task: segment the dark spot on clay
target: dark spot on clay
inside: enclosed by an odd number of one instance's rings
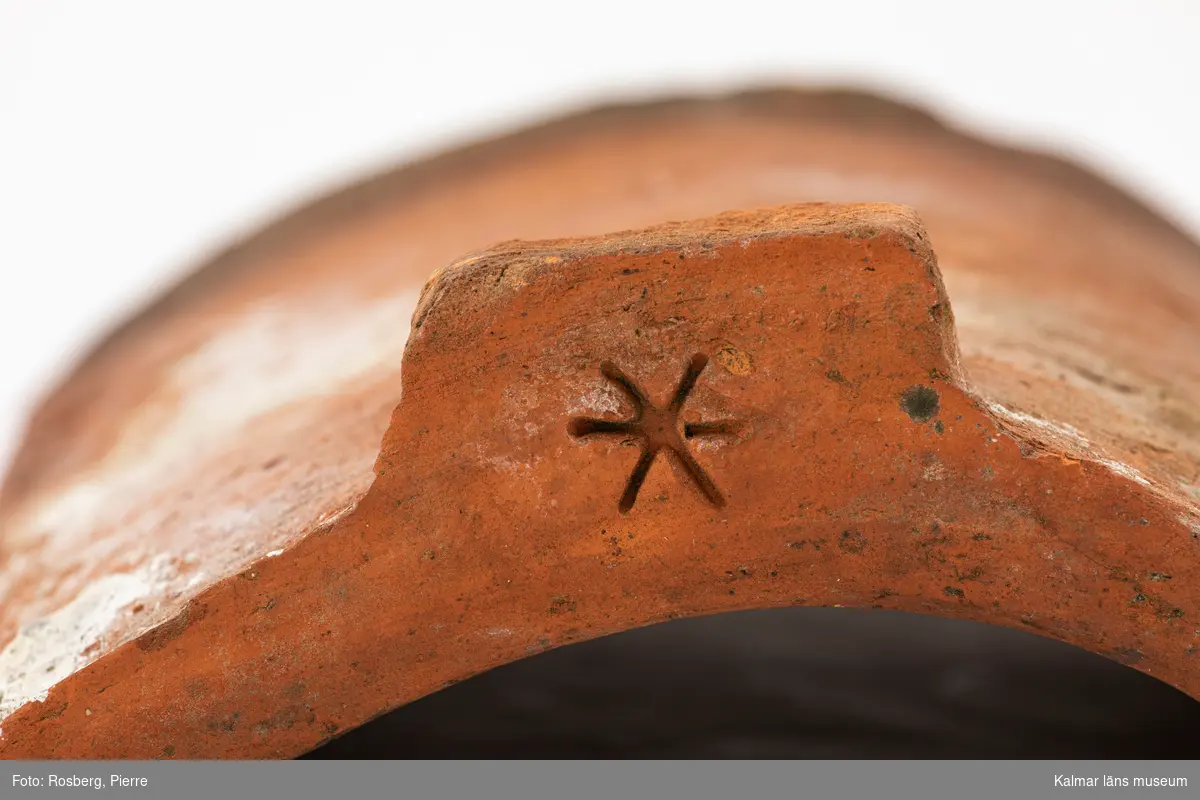
[[[867,541],[861,532],[854,530],[847,530],[842,532],[839,541],[839,548],[845,552],[857,554],[862,553],[866,546]]]
[[[942,421],[939,420],[935,423],[934,428],[935,432],[940,435],[944,433],[944,425]]]
[[[1037,444],[1030,442],[1022,442],[1019,447],[1020,456],[1027,458],[1037,457],[1041,453],[1046,451]]]
[[[964,597],[964,591],[960,589],[954,587],[946,586],[943,590],[946,595],[951,596],[960,597]]]
[[[1168,581],[1172,578],[1170,574],[1152,571],[1148,574],[1149,580],[1156,582],[1163,582]]]
[[[1112,655],[1115,660],[1127,666],[1131,666],[1144,658],[1144,655],[1140,651],[1130,648],[1118,648],[1112,651]]]
[[[961,582],[973,580],[977,580],[982,576],[984,571],[982,567],[976,566],[959,574],[956,568],[956,579]]]
[[[570,596],[564,595],[559,595],[552,598],[550,607],[546,613],[555,614],[565,612],[576,612],[576,603]]]
[[[931,388],[921,385],[915,385],[904,391],[901,396],[900,405],[912,420],[916,422],[925,422],[937,415],[939,408],[939,394]]]
[[[207,614],[207,606],[188,603],[176,617],[163,623],[139,637],[136,641],[138,648],[145,652],[158,650],[164,647],[171,641],[183,634],[190,625],[202,619]]]
[[[168,758],[173,757],[176,751],[174,745],[168,745],[163,748],[162,753],[163,757]]]
[[[258,606],[253,609],[254,614],[260,611],[270,611],[275,607],[278,598],[274,597],[270,597],[265,604]]]
[[[284,708],[272,716],[257,723],[254,727],[256,733],[264,735],[274,730],[282,730],[291,729],[298,721],[312,725],[316,718],[315,714],[308,706],[293,705]],[[235,718],[239,715],[234,713]]]
[[[39,718],[39,721],[45,721],[45,720],[57,718],[63,715],[68,707],[69,703],[63,703],[62,705],[47,711]]]
[[[1085,379],[1098,385],[1110,388],[1118,392],[1125,394],[1135,393],[1138,390],[1133,386],[1117,381],[1112,380],[1104,376],[1079,365],[1069,365],[1075,372]]]
[[[208,731],[213,732],[221,731],[226,733],[231,732],[236,728],[237,721],[240,716],[240,712],[234,712],[231,716],[219,718],[211,719],[206,722],[205,726]]]
[[[993,538],[986,534],[978,533],[971,536],[972,539],[976,541],[984,541],[989,540]]]
[[[829,380],[840,383],[847,383],[847,382],[843,375],[836,369],[831,368],[826,372],[826,376]]]

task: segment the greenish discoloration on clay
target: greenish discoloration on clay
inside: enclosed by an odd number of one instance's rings
[[[923,385],[914,385],[902,393],[900,399],[901,407],[914,422],[926,422],[934,418],[939,413],[939,394],[933,389]]]

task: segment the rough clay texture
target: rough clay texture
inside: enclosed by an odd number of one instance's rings
[[[0,521],[0,757],[265,757],[294,755],[385,710],[528,652],[676,616],[772,605],[876,605],[1021,626],[1110,655],[1198,696],[1197,540],[1200,253],[1192,242],[1115,192],[1062,165],[973,143],[914,113],[870,99],[771,94],[604,112],[433,161],[324,202],[220,258],[102,346],[42,407],[2,494]],[[680,439],[723,498],[714,505],[682,458],[660,450],[628,514],[617,506],[642,450],[635,435],[572,436],[571,419],[629,420],[636,403],[600,366],[611,362],[664,410],[695,354],[708,356],[678,414]],[[814,207],[735,215],[630,234],[494,248],[448,267],[425,288],[399,381],[409,319],[425,276],[460,253],[500,239],[591,234],[745,207],[805,199],[903,201],[917,207],[935,242],[954,315],[923,232],[910,212],[892,207]],[[687,438],[681,431],[719,419],[738,422],[737,430]]]

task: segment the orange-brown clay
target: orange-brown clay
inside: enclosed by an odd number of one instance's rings
[[[556,147],[514,152],[469,176],[442,169],[440,181],[248,246],[242,270],[215,269],[105,345],[45,407],[5,489],[0,546],[2,677],[33,701],[0,712],[0,757],[272,757],[296,755],[387,710],[478,672],[539,650],[684,615],[792,604],[895,608],[1026,628],[1119,659],[1200,698],[1200,524],[1197,519],[1200,262],[1195,245],[1119,196],[1044,162],[992,149],[903,115],[864,122],[837,105],[779,109],[776,100],[656,110],[557,132]],[[892,205],[807,205],[738,212],[612,235],[606,229],[779,200],[781,181],[811,193],[813,163],[825,164],[824,193],[873,198],[900,184],[920,212]],[[453,262],[416,294],[415,280],[455,253],[532,230],[599,236],[494,246]],[[118,387],[92,407],[85,402],[106,381]]]

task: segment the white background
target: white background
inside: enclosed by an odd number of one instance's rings
[[[995,138],[1063,150],[1123,184],[1196,234],[1200,227],[1200,0],[1057,0],[989,2],[958,0],[655,2],[648,0],[455,3],[426,0],[368,2],[120,0],[0,0],[0,467],[6,461],[35,399],[91,340],[211,252],[302,198],[381,166],[573,107],[682,89],[728,89],[760,81],[853,83],[898,94]]]

